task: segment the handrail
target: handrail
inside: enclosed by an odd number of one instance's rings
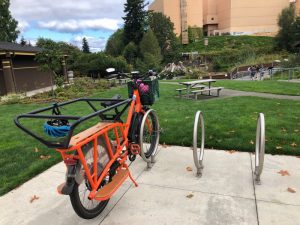
[[[197,111],[196,115],[195,116],[194,128],[193,139],[193,153],[194,161],[197,171],[196,175],[197,177],[201,177],[202,175],[202,171],[204,167],[203,164],[204,153],[205,137],[205,130],[203,114],[201,111]],[[198,157],[198,128],[199,120],[200,118],[201,132],[201,142],[200,153]]]

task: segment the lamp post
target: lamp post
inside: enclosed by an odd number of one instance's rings
[[[207,36],[206,38],[204,38],[205,54],[205,67],[207,63],[206,57],[207,47],[209,43]]]

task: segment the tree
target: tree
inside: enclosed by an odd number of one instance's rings
[[[144,36],[140,43],[140,52],[142,56],[142,60],[138,62],[138,66],[140,71],[144,72],[147,70],[152,69],[157,70],[160,68],[161,60],[162,60],[161,51],[158,41],[154,33],[150,28],[145,35],[144,33]]]
[[[164,57],[164,61],[167,62],[173,60],[176,54],[176,50],[177,50],[179,46],[179,42],[174,32],[174,25],[171,21],[170,18],[165,16],[164,14],[156,12],[149,12],[148,15],[148,23],[150,28],[151,28],[155,35],[159,43],[159,45],[161,49],[162,54]]]
[[[279,49],[285,49],[289,51],[293,51],[293,47],[292,46],[295,40],[294,31],[294,24],[296,17],[295,7],[293,3],[290,6],[282,10],[281,14],[279,16],[278,21],[279,31],[275,39],[276,45]]]
[[[138,56],[138,48],[135,44],[134,42],[130,42],[124,49],[123,54],[124,58],[126,59],[129,64],[133,65],[135,62]]]
[[[300,41],[300,17],[297,17],[293,25],[294,35],[295,42],[296,41]]]
[[[20,32],[17,28],[18,23],[11,15],[9,10],[10,2],[9,0],[0,0],[0,41],[11,42],[15,42]]]
[[[82,41],[82,49],[83,53],[90,53],[90,50],[88,42],[86,38],[84,37]]]
[[[115,56],[115,57],[118,56],[122,55],[122,53],[124,49],[125,45],[124,46],[123,38],[124,30],[122,29],[118,29],[115,33],[111,35],[107,42],[105,52],[110,55]]]
[[[22,35],[20,42],[21,45],[23,46],[27,45],[27,43],[23,36]]]
[[[125,13],[125,17],[123,17],[124,21],[124,43],[126,46],[129,42],[133,42],[137,45],[139,44],[143,36],[145,28],[145,19],[147,14],[145,10],[144,9],[145,7],[144,0],[127,0],[127,1],[124,6],[125,6],[124,13]]]
[[[63,58],[64,60],[67,55],[67,62],[68,68],[73,68],[74,66],[74,62],[79,56],[79,54],[82,54],[80,50],[76,47],[71,45],[64,42],[56,42],[50,39],[40,38],[37,41],[36,46],[42,48],[42,52],[38,53],[36,57],[36,61],[39,62],[41,70],[46,71],[52,71],[54,75],[54,80],[56,84],[61,83],[63,80],[62,74],[63,74],[62,68],[62,64]]]

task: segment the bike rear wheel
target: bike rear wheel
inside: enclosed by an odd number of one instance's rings
[[[150,109],[150,110],[146,112],[142,120],[140,131],[140,139],[141,153],[141,157],[146,161],[152,156],[156,155],[157,150],[159,141],[159,125],[158,118],[154,110]]]
[[[92,188],[86,176],[82,175],[83,177],[78,180],[82,180],[80,183],[76,182],[75,183],[72,193],[70,194],[70,198],[72,206],[77,215],[85,219],[90,219],[94,218],[100,214],[105,208],[109,200],[102,201],[90,200],[88,197]],[[108,162],[100,162],[99,160],[105,158],[105,153],[107,154],[106,146],[103,138],[100,137],[98,140],[98,146],[97,150],[98,155],[98,164],[97,162],[98,168],[98,178],[103,170],[103,164]],[[84,151],[86,161],[91,173],[92,173],[94,160],[93,155],[93,145],[87,147]],[[107,181],[103,181],[98,190],[105,185]],[[79,173],[82,173],[82,166],[80,162],[80,166]]]

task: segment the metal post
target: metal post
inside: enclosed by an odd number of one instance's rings
[[[197,171],[196,175],[197,177],[201,177],[204,166],[203,165],[204,152],[205,140],[205,130],[203,114],[201,111],[197,111],[196,115],[195,116],[193,139],[193,153],[194,161]],[[201,131],[201,142],[200,153],[198,157],[198,127],[199,121],[200,119]]]
[[[260,113],[257,120],[256,140],[255,155],[255,170],[254,174],[255,176],[255,180],[256,184],[261,184],[261,182],[260,177],[263,169],[265,150],[265,118],[263,113]]]

